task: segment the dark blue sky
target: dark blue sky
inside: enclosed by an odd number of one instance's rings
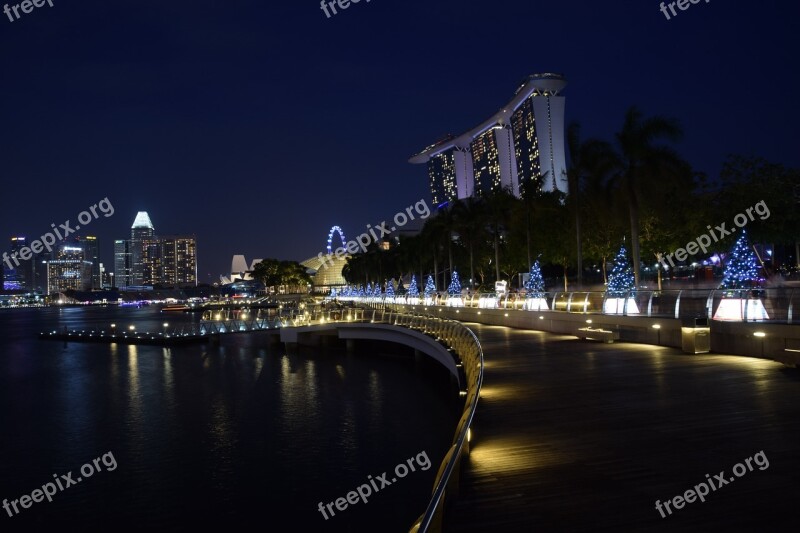
[[[107,196],[116,208],[114,216],[94,221],[86,231],[100,236],[104,262],[111,263],[112,239],[126,237],[137,210],[148,210],[158,233],[195,233],[198,238],[201,282],[217,280],[228,269],[231,255],[303,259],[323,251],[328,228],[336,223],[353,235],[428,196],[425,168],[406,163],[409,156],[448,132],[459,133],[477,124],[507,102],[524,76],[539,72],[559,72],[567,76],[567,119],[581,121],[585,135],[611,137],[629,105],[680,119],[687,135],[679,150],[699,169],[715,175],[727,153],[754,154],[792,166],[800,166],[797,94],[800,5],[785,0],[700,2],[667,22],[655,0],[541,2],[537,1],[363,0],[328,20],[315,0],[288,0],[284,2],[200,0],[80,1],[55,0],[13,22],[0,17],[2,207],[0,235],[25,234],[32,239]]]

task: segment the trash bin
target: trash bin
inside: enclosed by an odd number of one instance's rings
[[[682,348],[684,353],[693,354],[706,353],[710,352],[710,328],[708,318],[699,318],[684,319],[681,330],[682,334]]]

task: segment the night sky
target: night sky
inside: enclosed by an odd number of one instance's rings
[[[54,0],[13,22],[0,17],[2,203],[0,233],[5,243],[14,233],[34,238],[108,196],[116,214],[95,221],[81,233],[99,236],[103,263],[112,264],[112,239],[127,237],[137,210],[148,210],[158,234],[196,233],[198,240],[200,282],[212,282],[228,271],[232,254],[302,260],[323,251],[328,230],[336,223],[353,236],[423,198],[429,199],[425,167],[410,165],[407,158],[447,133],[460,133],[487,118],[510,99],[525,75],[551,71],[566,75],[567,121],[581,121],[584,135],[610,138],[630,105],[679,119],[687,133],[678,150],[699,170],[716,175],[727,153],[758,155],[789,166],[800,166],[800,113],[797,105],[800,4],[786,1],[702,1],[667,21],[655,0],[542,2],[533,0],[458,1],[454,0],[364,0],[327,19],[317,0],[288,0],[284,2],[195,0],[81,1]]]

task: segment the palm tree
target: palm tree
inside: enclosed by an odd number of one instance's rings
[[[616,147],[607,146],[605,152],[606,162],[613,170],[613,181],[625,194],[628,202],[634,275],[636,287],[640,285],[640,208],[642,203],[657,196],[656,187],[658,180],[668,179],[684,173],[687,165],[671,147],[657,143],[663,140],[677,143],[682,137],[682,130],[678,123],[672,119],[659,116],[645,118],[642,112],[636,107],[631,107],[626,113],[622,129],[616,135]],[[596,141],[596,145],[601,145],[602,141]]]
[[[496,281],[500,279],[499,247],[501,236],[507,225],[510,208],[513,203],[514,197],[507,189],[498,189],[493,191],[486,196],[487,218],[493,237]]]
[[[486,214],[485,205],[480,202],[473,197],[469,197],[462,200],[458,200],[453,207],[454,227],[459,236],[461,243],[467,247],[469,255],[470,278],[470,290],[475,283],[474,268],[474,257],[475,247],[480,243],[484,236],[486,223]]]

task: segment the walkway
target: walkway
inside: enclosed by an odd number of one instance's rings
[[[474,425],[470,460],[464,463],[460,498],[450,510],[445,525],[445,532],[649,531],[786,530],[797,525],[796,505],[800,491],[800,372],[766,360],[720,355],[686,355],[675,349],[647,345],[591,343],[566,336],[468,323],[482,341],[486,364],[484,387]],[[663,519],[655,508],[655,500],[669,500],[724,470],[726,478],[731,477],[733,466],[763,450],[770,466],[762,471],[757,468],[706,496],[705,504],[696,500]]]

